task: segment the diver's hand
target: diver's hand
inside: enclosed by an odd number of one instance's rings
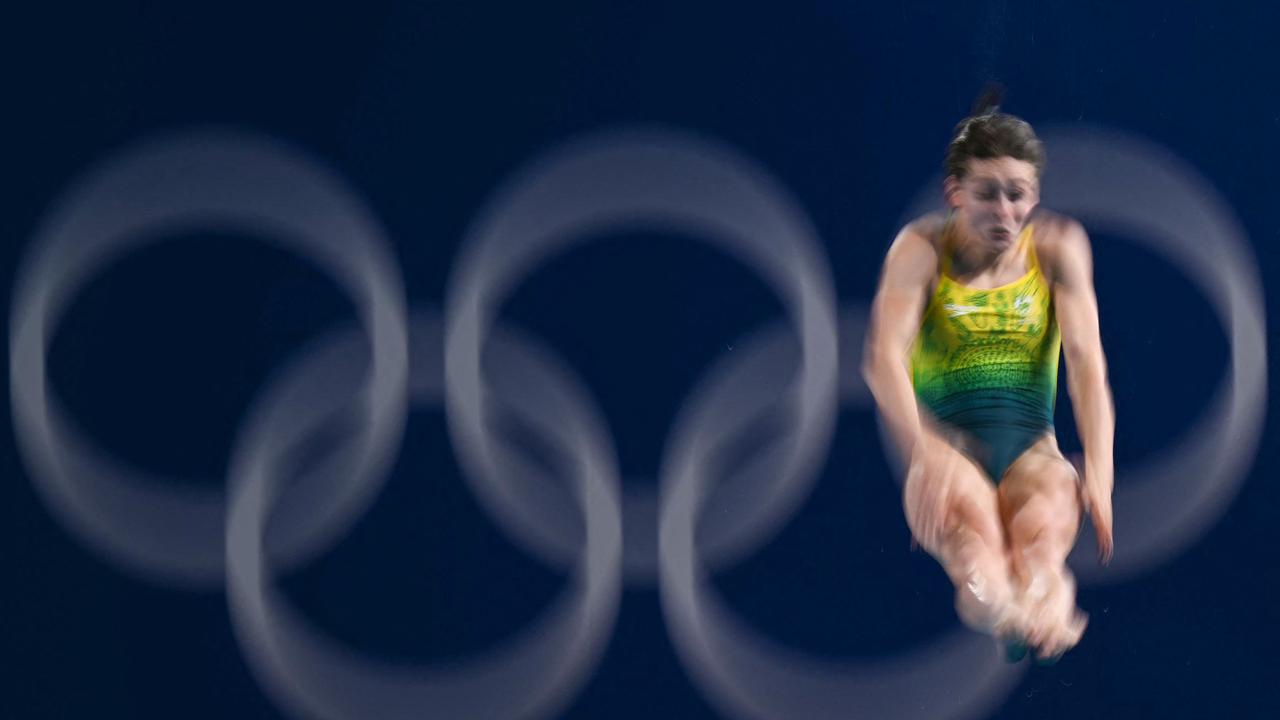
[[[1113,520],[1112,505],[1113,471],[1111,467],[1098,464],[1090,464],[1086,462],[1081,473],[1081,499],[1084,509],[1089,515],[1095,531],[1100,561],[1103,565],[1110,564],[1113,552]]]
[[[944,439],[931,432],[923,431],[913,447],[904,490],[904,508],[911,531],[916,542],[927,550],[933,552],[941,546],[956,471],[963,459],[962,455]]]

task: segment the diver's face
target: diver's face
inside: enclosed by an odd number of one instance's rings
[[[948,177],[945,189],[949,205],[955,210],[957,217],[975,239],[997,252],[1002,251],[1013,244],[1039,200],[1038,183],[1035,166],[1028,162],[1008,157],[989,159],[972,159],[968,161],[968,172],[962,181]]]

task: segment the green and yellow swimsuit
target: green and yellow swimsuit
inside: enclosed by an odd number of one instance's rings
[[[924,315],[911,357],[913,384],[918,398],[943,425],[963,431],[969,437],[965,449],[983,466],[992,480],[998,483],[1011,463],[1053,426],[1060,339],[1049,287],[1036,257],[1031,224],[1027,225],[1018,238],[1018,248],[1026,254],[1028,269],[1022,278],[992,289],[972,289],[950,277],[953,233],[949,222],[943,231],[939,281]]]

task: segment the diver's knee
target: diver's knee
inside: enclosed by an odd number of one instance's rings
[[[946,537],[944,565],[956,589],[956,610],[961,619],[969,626],[979,630],[988,629],[998,620],[997,614],[1009,604],[1012,594],[1006,569],[1006,558],[1001,547],[993,547],[977,530],[961,525]]]
[[[1050,497],[1036,497],[1029,500],[1013,514],[1007,527],[1010,543],[1020,553],[1037,555],[1044,554],[1054,555],[1068,551],[1078,529],[1078,520],[1075,515],[1074,508],[1055,502]]]
[[[957,580],[972,573],[976,567],[989,563],[994,550],[982,535],[967,525],[962,524],[953,526],[942,539],[940,558],[951,576]]]

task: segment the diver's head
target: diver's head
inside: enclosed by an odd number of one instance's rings
[[[1000,89],[990,87],[975,106],[974,114],[958,124],[947,153],[944,192],[956,222],[968,236],[997,253],[1009,247],[1016,239],[1039,200],[1039,179],[1045,160],[1043,146],[1028,123],[1014,116],[999,112]]]

